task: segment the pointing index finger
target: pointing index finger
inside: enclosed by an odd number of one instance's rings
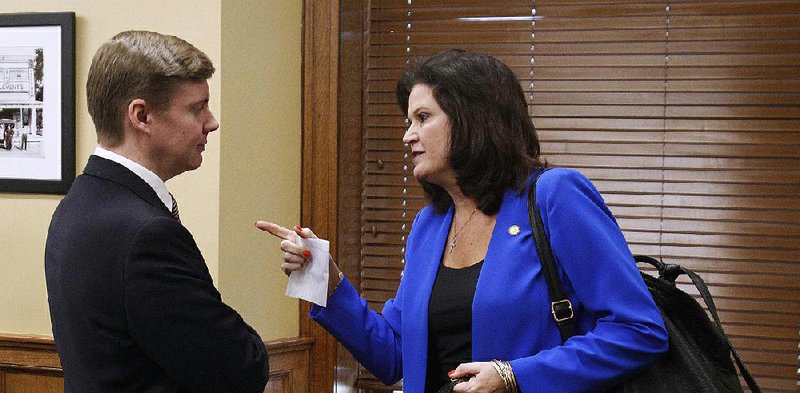
[[[262,230],[267,232],[277,237],[285,240],[289,240],[293,238],[294,231],[273,223],[265,221],[256,221],[255,226]]]

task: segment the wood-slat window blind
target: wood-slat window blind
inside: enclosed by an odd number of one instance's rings
[[[700,273],[711,288],[728,334],[766,393],[796,390],[796,337],[800,316],[800,59],[800,4],[796,1],[652,1],[568,0],[504,1],[369,0],[364,50],[363,175],[360,291],[376,311],[395,293],[402,270],[405,239],[415,214],[427,202],[412,175],[401,139],[406,125],[395,101],[395,83],[411,59],[454,47],[489,53],[510,65],[518,75],[529,99],[531,116],[541,139],[543,154],[550,164],[578,169],[594,182],[615,214],[633,252],[663,257],[665,262],[682,264]],[[376,383],[365,372],[360,386],[374,388]],[[696,293],[685,281],[681,288]]]
[[[797,1],[693,2],[672,3],[670,10],[665,112],[664,181],[661,251],[664,257],[698,271],[710,285],[727,332],[766,391],[797,391],[793,385],[795,328],[800,320],[800,179],[800,6]]]

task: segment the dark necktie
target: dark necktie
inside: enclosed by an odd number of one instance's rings
[[[179,222],[180,220],[180,218],[178,206],[175,197],[170,194],[172,197],[172,207],[171,212],[172,216],[176,218]]]

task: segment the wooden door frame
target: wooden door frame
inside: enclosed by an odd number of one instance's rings
[[[367,39],[366,29],[368,0],[305,0],[303,31],[302,180],[301,219],[302,225],[311,227],[322,237],[331,240],[331,252],[341,269],[356,288],[360,288],[362,222],[361,217],[364,149],[363,138],[363,104],[366,100],[364,86],[364,46]],[[302,301],[299,308],[300,336],[313,338],[315,343],[312,353],[311,384],[313,392],[329,392],[346,393],[358,391],[359,365],[349,352],[323,329],[308,317],[310,306]],[[369,383],[362,387],[369,391],[373,388]],[[389,388],[381,385],[377,389],[383,391]]]
[[[320,237],[330,240],[332,253],[336,258],[338,189],[337,185],[338,165],[337,159],[338,143],[337,137],[338,121],[338,80],[339,0],[304,0],[303,17],[302,110],[302,138],[301,225],[313,228]],[[309,318],[309,303],[300,301],[299,312],[299,332],[301,337],[313,337],[314,343],[311,353],[310,380],[309,384],[311,392],[333,392],[336,361],[336,340]]]

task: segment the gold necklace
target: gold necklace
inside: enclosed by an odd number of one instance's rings
[[[477,206],[470,214],[468,217],[459,229],[455,231],[453,238],[449,246],[449,250],[448,254],[452,254],[453,250],[456,246],[458,237],[461,232],[465,228],[467,224],[478,209]]]

